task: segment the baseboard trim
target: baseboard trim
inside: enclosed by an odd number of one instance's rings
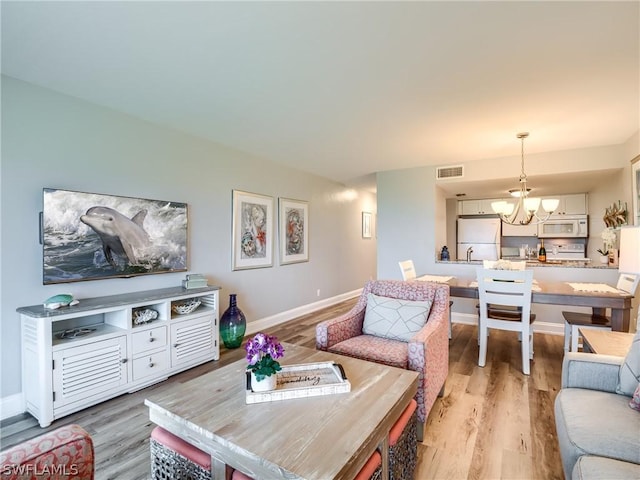
[[[357,297],[361,294],[362,289],[358,289],[309,304],[305,305],[267,317],[258,320],[247,324],[247,329],[246,334],[253,334],[273,327],[293,319],[336,304],[349,299]]]
[[[357,297],[361,294],[362,289],[358,289],[302,306],[251,322],[247,326],[247,330],[246,334],[250,335],[273,327],[293,319],[336,304],[349,299]],[[22,413],[25,411],[22,392],[9,396],[0,398],[0,421]],[[545,322],[537,322],[533,326],[535,332],[556,335],[564,335],[564,325],[555,323]],[[452,312],[452,322],[461,324],[472,325],[477,325],[477,315]]]
[[[564,335],[564,324],[549,322],[544,322],[536,321],[533,325],[533,332],[539,333],[557,335]],[[456,323],[468,325],[478,325],[478,316],[473,314],[452,312],[452,323],[456,324]]]
[[[336,304],[349,299],[357,297],[361,294],[362,289],[358,289],[352,291],[305,305],[264,318],[254,322],[250,322],[247,326],[247,334],[253,334],[280,324],[293,319]],[[24,413],[26,410],[21,392],[20,393],[0,398],[0,420],[2,420]]]
[[[17,393],[9,396],[0,398],[0,420],[4,420],[11,417],[24,413],[26,409],[24,405],[22,393]]]

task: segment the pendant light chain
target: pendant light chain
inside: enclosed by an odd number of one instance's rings
[[[527,177],[525,172],[524,163],[524,139],[528,137],[528,133],[519,133],[518,136],[521,140],[521,168],[520,181],[521,185],[526,182]],[[523,193],[527,193],[525,188],[522,189]]]
[[[514,225],[534,225],[543,223],[547,221],[558,206],[559,201],[556,199],[544,199],[529,197],[528,195],[531,189],[527,189],[527,178],[524,165],[524,139],[530,136],[528,132],[517,133],[517,138],[521,138],[521,167],[519,195],[515,194],[519,191],[514,189],[509,191],[513,195],[518,197],[517,203],[513,204],[503,200],[492,202],[492,208],[499,217],[503,223]],[[538,214],[538,208],[541,204],[545,213]],[[519,219],[520,212],[523,216]]]

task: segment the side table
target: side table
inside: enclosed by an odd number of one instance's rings
[[[602,354],[625,357],[630,348],[634,335],[635,334],[622,332],[594,329],[580,329],[580,334],[583,339],[583,352]]]

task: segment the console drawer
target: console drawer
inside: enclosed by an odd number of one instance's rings
[[[142,356],[133,360],[133,380],[136,381],[148,376],[156,375],[160,372],[166,371],[169,366],[169,358],[168,349]]]
[[[140,353],[153,350],[156,350],[167,345],[167,326],[160,326],[155,328],[138,332],[132,334],[132,356],[135,357]]]

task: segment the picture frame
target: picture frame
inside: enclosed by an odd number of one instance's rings
[[[237,190],[232,190],[232,270],[237,270],[269,267],[273,266],[274,211],[274,197]]]
[[[180,202],[50,188],[43,188],[43,209],[40,215],[40,240],[43,247],[43,285],[113,278],[125,278],[153,274],[182,272],[187,270],[188,252],[188,204]]]
[[[640,154],[631,161],[632,183],[632,224],[637,226],[640,225]]]
[[[305,262],[309,261],[309,207],[307,201],[284,198],[279,198],[279,232],[280,254],[280,265],[282,265]]]
[[[372,217],[373,217],[371,212],[366,212],[362,211],[362,238],[368,239],[372,237]]]

